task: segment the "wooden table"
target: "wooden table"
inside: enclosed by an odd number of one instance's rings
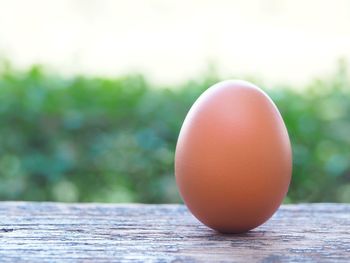
[[[0,262],[150,262],[315,262],[350,262],[350,204],[317,204],[285,205],[266,223],[260,227],[245,234],[233,235],[223,235],[209,229],[200,223],[181,205],[150,205],[128,204],[123,205],[93,204],[34,203],[26,202],[0,202]]]

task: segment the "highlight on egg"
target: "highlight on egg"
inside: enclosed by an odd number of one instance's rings
[[[279,111],[271,99],[259,88],[253,84],[242,80],[226,80],[218,83],[207,89],[195,102],[187,114],[180,131],[177,143],[175,157],[175,170],[176,182],[182,199],[194,216],[204,224],[213,229],[225,233],[241,233],[253,229],[267,221],[275,212],[282,202],[288,190],[291,178],[292,168],[292,162],[291,145],[286,127]]]

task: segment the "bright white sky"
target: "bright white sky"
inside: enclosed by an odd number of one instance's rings
[[[137,70],[148,74],[152,80],[161,83],[177,83],[197,76],[207,68],[208,62],[215,62],[222,77],[234,75],[238,77],[248,74],[256,74],[269,83],[286,82],[293,84],[300,84],[335,70],[336,62],[341,56],[350,60],[350,0],[250,0],[246,1],[222,0],[59,0],[0,0],[0,55],[9,58],[17,67],[24,68],[34,63],[43,63],[65,74],[82,73],[113,76]]]

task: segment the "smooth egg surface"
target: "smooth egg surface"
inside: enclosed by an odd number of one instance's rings
[[[195,102],[186,116],[179,135],[175,155],[175,174],[179,192],[190,211],[203,223],[211,228],[224,233],[239,233],[248,231],[260,225],[270,218],[279,207],[288,190],[292,169],[292,161],[291,146],[287,130],[283,120],[277,108],[271,99],[258,87],[248,82],[239,80],[228,80],[217,83],[205,91]]]

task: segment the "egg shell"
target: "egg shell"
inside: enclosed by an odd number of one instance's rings
[[[223,233],[239,233],[248,231],[260,225],[270,218],[278,208],[286,195],[291,180],[292,164],[291,146],[287,130],[283,120],[277,108],[271,99],[258,87],[248,82],[239,80],[228,80],[217,83],[205,91],[195,102],[186,116],[179,135],[175,155],[175,173],[177,185],[184,202],[196,218],[209,227]]]

